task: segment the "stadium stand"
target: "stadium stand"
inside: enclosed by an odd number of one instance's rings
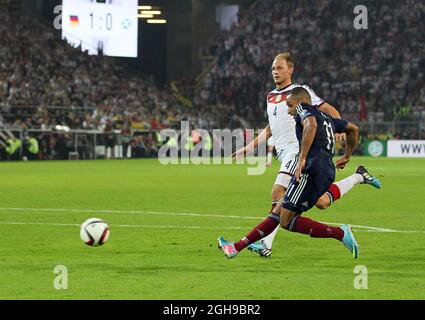
[[[424,80],[425,60],[425,34],[417,31],[425,29],[425,3],[418,1],[366,1],[370,21],[374,20],[372,30],[365,31],[353,29],[354,16],[351,2],[327,0],[309,1],[294,1],[262,0],[229,31],[223,32],[209,48],[209,54],[217,57],[218,61],[208,74],[195,99],[197,105],[214,105],[244,119],[252,126],[258,126],[259,119],[264,119],[265,96],[272,87],[272,80],[270,70],[271,60],[275,53],[282,51],[289,51],[295,56],[296,62],[294,82],[309,84],[319,95],[338,108],[346,119],[376,122],[399,120],[425,120],[425,84]]]
[[[48,128],[60,123],[73,128],[91,128],[104,127],[108,121],[118,130],[125,122],[135,129],[157,129],[171,126],[182,117],[183,109],[167,88],[161,89],[156,86],[153,77],[131,74],[111,58],[87,56],[77,48],[72,48],[58,38],[50,28],[32,19],[21,16],[19,23],[13,22],[6,10],[0,10],[1,21],[0,32],[2,43],[0,50],[0,106],[5,124],[15,127],[20,126],[27,128]]]

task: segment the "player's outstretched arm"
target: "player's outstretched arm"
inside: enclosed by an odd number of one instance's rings
[[[341,119],[341,115],[340,114],[335,107],[326,102],[325,102],[319,106],[319,110],[330,115],[332,118]]]
[[[253,150],[259,145],[266,142],[272,135],[270,127],[270,125],[269,125],[264,129],[263,129],[259,135],[252,141],[246,146],[238,150],[234,153],[233,152],[232,157],[236,160],[243,158],[245,155]]]
[[[358,130],[359,128],[354,124],[348,121],[348,125],[344,131],[346,134],[346,143],[345,152],[344,156],[337,160],[336,163],[336,167],[339,169],[343,169],[348,162],[349,162],[354,149],[357,144],[358,138]]]
[[[303,122],[303,129],[302,140],[300,150],[299,162],[295,173],[295,177],[297,181],[301,181],[300,180],[301,173],[305,165],[306,159],[311,146],[314,140],[315,135],[317,130],[317,122],[315,117],[310,116],[305,118]]]
[[[341,119],[341,116],[337,109],[328,103],[326,102],[319,106],[319,110],[330,115],[331,116],[336,119]],[[345,134],[344,133],[340,134],[336,133],[338,134],[335,134],[335,138],[337,142],[341,141],[346,140]]]

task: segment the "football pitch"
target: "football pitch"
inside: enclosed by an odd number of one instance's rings
[[[361,163],[382,180],[383,188],[379,190],[360,184],[325,212],[313,208],[306,216],[323,222],[352,224],[354,233],[360,246],[360,257],[356,261],[343,245],[332,239],[316,239],[282,230],[277,235],[271,258],[262,258],[246,250],[233,260],[227,260],[217,248],[216,238],[220,235],[237,241],[265,217],[270,207],[270,191],[279,167],[277,161],[261,176],[249,176],[245,165],[162,165],[156,160],[62,161],[0,163],[1,194],[0,213],[0,299],[191,299],[425,299],[425,213],[424,204],[425,159],[353,158],[349,166],[337,174],[337,180],[351,174]],[[82,222],[91,217],[103,218],[109,225],[112,233],[109,240],[103,247],[89,247],[79,239],[79,229]],[[54,286],[55,277],[54,268],[59,265],[65,266],[68,273],[67,290],[57,290]],[[363,289],[355,289],[356,270],[367,270],[367,278],[362,278]]]

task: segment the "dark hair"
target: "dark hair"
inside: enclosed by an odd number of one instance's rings
[[[302,87],[297,87],[293,89],[288,93],[292,96],[293,96],[298,99],[302,98],[306,98],[306,99],[311,105],[311,98],[310,94],[308,90]]]

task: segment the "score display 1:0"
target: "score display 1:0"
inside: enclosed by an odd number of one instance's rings
[[[105,23],[106,21],[106,28],[107,30],[111,30],[112,28],[112,14],[110,13],[109,12],[106,16]],[[90,13],[91,21],[91,28],[94,29],[94,12]]]

